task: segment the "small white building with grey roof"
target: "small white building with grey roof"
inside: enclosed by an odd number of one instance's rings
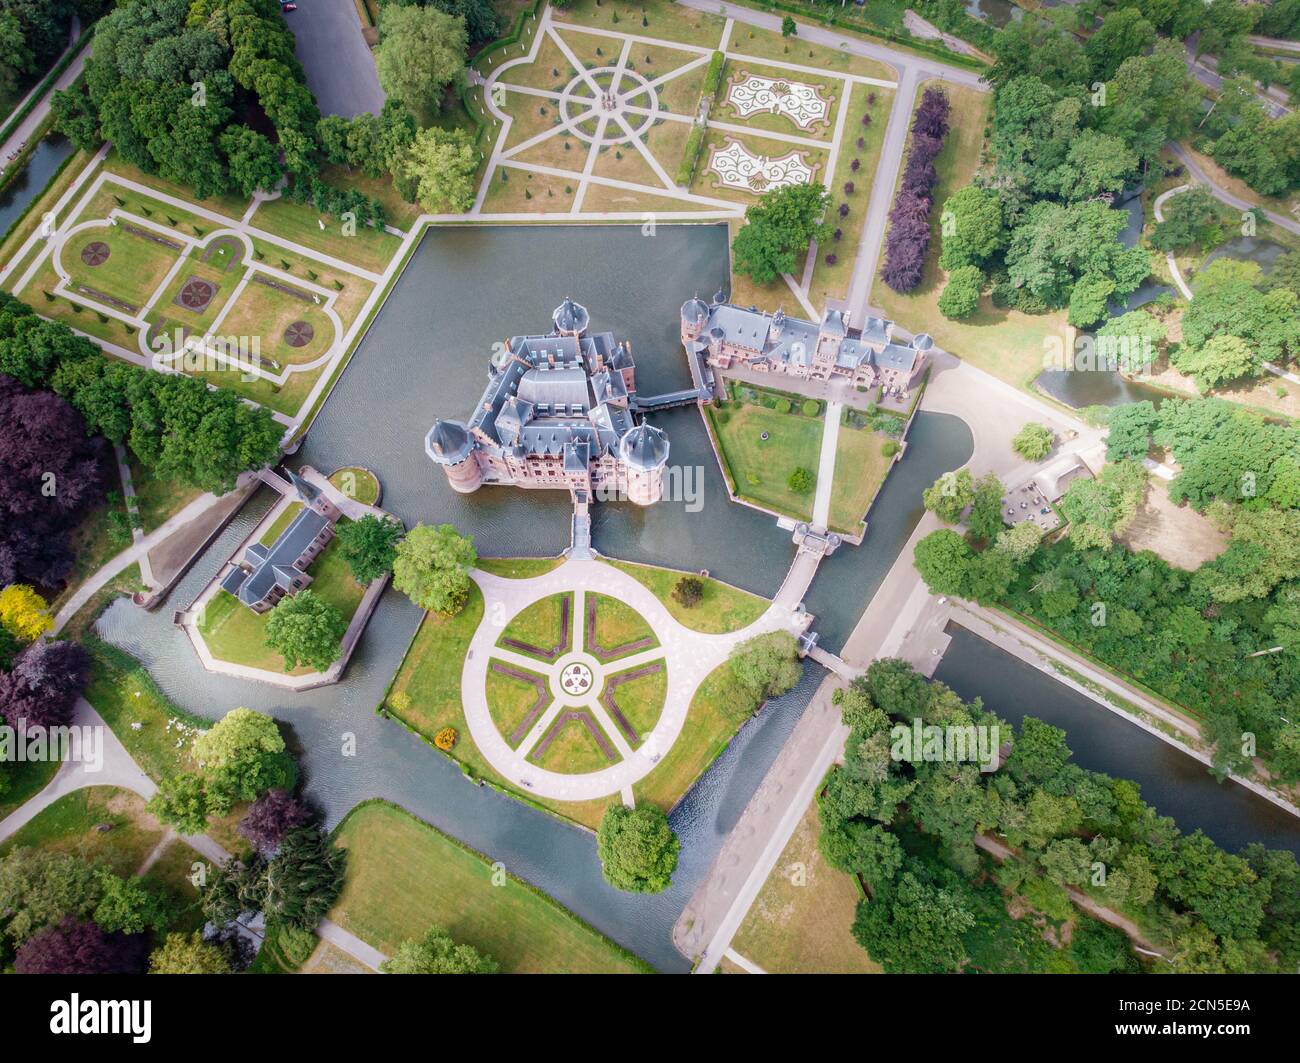
[[[590,312],[568,296],[552,313],[553,330],[545,335],[513,336],[489,365],[487,384],[479,403],[466,421],[439,419],[426,435],[426,453],[445,473],[453,489],[468,494],[486,483],[540,489],[567,489],[577,502],[600,498],[625,498],[645,506],[661,499],[670,443],[662,430],[644,423],[637,411],[635,365],[629,344],[607,332],[590,333]]]
[[[680,317],[680,336],[689,357],[702,357],[707,364],[722,370],[742,365],[754,370],[820,380],[840,379],[856,387],[880,387],[887,392],[905,393],[920,380],[932,341],[928,335],[918,333],[909,344],[893,342],[893,321],[868,315],[858,328],[850,323],[850,313],[828,308],[819,324],[789,316],[779,309],[773,313],[731,305],[719,293],[709,304],[697,296],[682,305]]]

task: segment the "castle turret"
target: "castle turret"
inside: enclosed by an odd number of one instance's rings
[[[663,477],[669,453],[669,441],[661,429],[642,423],[626,432],[619,443],[619,456],[626,468],[628,498],[638,505],[649,505],[659,501],[663,494]]]
[[[444,419],[436,422],[426,437],[426,453],[437,464],[443,467],[452,488],[461,493],[471,493],[482,484],[482,472],[474,453],[473,444],[464,425],[457,421]]]
[[[697,339],[708,325],[710,310],[709,306],[696,295],[682,305],[680,315],[680,330],[681,340],[685,344]]]
[[[589,314],[585,307],[573,301],[570,297],[566,296],[563,302],[553,311],[552,320],[557,333],[563,336],[571,336],[580,337],[586,334],[590,321]]]

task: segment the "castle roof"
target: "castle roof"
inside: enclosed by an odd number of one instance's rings
[[[649,470],[662,465],[667,461],[669,450],[668,439],[661,429],[643,423],[633,428],[624,435],[619,445],[620,455],[626,463],[634,469]]]

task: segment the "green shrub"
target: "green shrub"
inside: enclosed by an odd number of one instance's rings
[[[725,54],[719,51],[715,51],[710,59],[702,89],[702,97],[712,100],[715,96],[722,82],[723,72],[725,65]]]
[[[899,451],[899,445],[895,440],[891,439],[885,441],[881,447],[881,455],[887,457],[892,457]]]
[[[773,401],[772,406],[773,410],[780,414],[789,414],[792,410],[792,403],[787,399],[783,397],[779,397]]]
[[[811,417],[815,417],[819,415],[821,411],[821,405],[817,400],[811,399],[806,399],[802,405],[802,411],[805,416]]]
[[[705,128],[702,124],[694,123],[684,149],[683,157],[676,174],[676,182],[679,186],[688,187],[692,182],[704,141]]]

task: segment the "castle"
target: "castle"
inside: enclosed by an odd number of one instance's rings
[[[848,312],[827,309],[820,324],[788,316],[781,309],[771,314],[726,303],[720,291],[709,304],[696,296],[681,307],[680,335],[689,358],[703,358],[707,364],[723,371],[741,365],[755,370],[821,380],[839,379],[858,387],[879,386],[885,394],[903,394],[920,379],[932,341],[927,334],[917,334],[908,345],[893,342],[893,321],[867,316],[861,329],[850,328]]]
[[[425,437],[426,454],[444,470],[453,489],[466,494],[487,483],[542,489],[567,489],[578,503],[597,497],[625,498],[644,506],[660,500],[670,444],[663,431],[639,421],[635,366],[629,345],[608,332],[589,334],[590,317],[586,308],[567,297],[552,313],[553,331],[547,335],[513,336],[490,362],[487,387],[468,422],[438,419]]]
[[[266,613],[285,596],[295,594],[313,581],[307,570],[334,537],[336,524],[341,515],[338,509],[322,491],[291,470],[287,474],[301,503],[301,509],[269,546],[259,542],[248,546],[241,562],[234,564],[221,580],[221,587],[255,613]]]

